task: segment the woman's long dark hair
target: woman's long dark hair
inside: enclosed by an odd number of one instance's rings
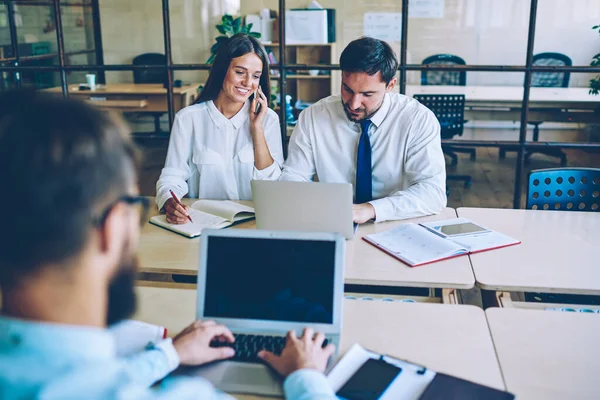
[[[208,78],[204,87],[194,104],[216,99],[221,91],[225,77],[232,59],[243,56],[251,52],[257,55],[261,60],[263,64],[262,73],[259,82],[262,90],[266,97],[268,104],[270,104],[270,87],[268,58],[265,49],[257,39],[246,34],[241,33],[233,36],[220,45]]]

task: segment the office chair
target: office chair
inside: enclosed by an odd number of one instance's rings
[[[165,84],[168,79],[167,72],[163,70],[146,69],[148,70],[133,70],[133,79],[135,84]],[[144,53],[133,58],[132,63],[134,65],[166,65],[166,56],[158,53]],[[161,133],[160,122],[160,118],[165,113],[150,113],[154,117],[155,133]]]
[[[429,71],[423,70],[421,73],[421,85],[441,85],[464,86],[466,85],[466,71]],[[461,58],[457,56],[448,54],[438,54],[427,57],[422,63],[424,65],[466,65],[466,62]]]
[[[584,211],[593,212],[600,212],[600,168],[553,168],[534,170],[530,172],[526,208],[536,210]],[[600,305],[600,296],[545,293],[537,293],[525,292],[525,301],[546,303],[591,304]]]
[[[569,87],[570,72],[534,72],[531,77],[531,87]],[[550,52],[536,54],[533,57],[533,65],[542,66],[572,66],[572,60],[567,56],[563,54]],[[567,155],[560,149],[551,149],[539,149],[527,151],[525,155],[525,161],[528,165],[532,154],[537,153],[544,154],[560,158],[562,168],[567,165]],[[529,124],[534,126],[533,135],[533,142],[539,142],[539,127],[543,121],[528,121]],[[505,155],[508,150],[500,148],[499,158],[504,159]]]
[[[421,71],[421,85],[439,85],[462,86],[466,85],[466,71]],[[466,65],[466,62],[461,58],[457,56],[449,54],[438,54],[430,56],[423,60],[422,65],[429,65],[434,64],[441,65]],[[452,165],[456,165],[457,161],[456,153],[465,153],[470,155],[471,162],[476,160],[476,149],[457,146],[443,146],[444,153],[450,156],[452,160]]]
[[[440,123],[442,139],[451,139],[457,135],[462,135],[464,127],[464,115],[465,95],[424,95],[418,94],[413,97],[433,112]],[[447,181],[464,181],[465,188],[470,187],[472,178],[470,175],[447,175]],[[452,165],[457,165],[457,155],[452,153]],[[446,145],[442,145],[443,150]]]

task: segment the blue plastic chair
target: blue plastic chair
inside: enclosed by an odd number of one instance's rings
[[[600,212],[600,169],[594,168],[554,168],[530,171],[527,201],[527,209]],[[600,296],[594,296],[590,295],[524,292],[526,302],[600,305]]]
[[[553,169],[532,170],[530,173],[526,208],[531,209],[573,211],[589,211],[596,212],[600,211],[600,169],[594,168],[557,168]]]

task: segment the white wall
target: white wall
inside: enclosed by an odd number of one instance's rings
[[[451,53],[464,58],[469,65],[525,65],[530,4],[530,0],[445,0],[444,19],[409,19],[407,55],[408,62],[418,64],[429,55],[440,53]],[[563,53],[572,58],[574,65],[589,65],[592,57],[600,51],[600,37],[590,28],[600,23],[600,0],[539,0],[534,53],[549,51]],[[327,8],[336,8],[337,46],[338,55],[349,42],[364,34],[363,20],[365,12],[402,12],[399,0],[362,1],[344,0],[320,0],[320,4]],[[469,85],[523,85],[523,73],[478,73],[468,72],[467,77]],[[243,1],[241,13],[255,13],[264,7],[277,9],[277,1],[271,0]],[[592,74],[571,74],[571,86],[586,86]],[[305,0],[292,0],[287,2],[289,8],[302,7],[309,3]],[[409,83],[419,84],[420,72],[409,73]],[[400,41],[390,43],[399,52]]]
[[[408,33],[408,63],[419,63],[427,56],[438,53],[451,53],[462,57],[470,64],[524,65],[529,15],[529,0],[445,0],[444,19],[410,19]],[[589,65],[593,55],[600,52],[600,36],[590,28],[600,22],[600,0],[539,0],[534,53],[552,51],[567,54],[575,65]],[[136,55],[147,52],[164,53],[161,0],[100,0],[100,7],[105,63],[129,64]],[[204,63],[209,55],[209,49],[218,33],[214,27],[225,12],[236,15],[258,12],[262,7],[277,10],[278,0],[171,0],[171,15],[173,60],[178,63]],[[335,59],[346,45],[363,34],[364,12],[401,12],[400,0],[320,0],[322,6],[336,9],[337,42]],[[50,7],[19,6],[20,12],[23,16],[23,26],[18,29],[19,41],[48,41],[56,48],[55,31],[43,32],[44,27],[49,15]],[[84,16],[85,25],[78,27],[75,22],[82,14],[82,9],[65,7],[63,17],[67,50],[93,47],[89,15]],[[468,83],[475,85],[522,85],[523,73],[480,73],[468,72]],[[205,80],[206,73],[177,71],[175,78],[187,81]],[[107,80],[127,82],[132,81],[132,72],[107,72]],[[571,74],[571,86],[586,86],[593,74]],[[287,8],[301,8],[308,4],[309,0],[287,0]],[[8,27],[0,27],[0,43],[10,43]],[[419,73],[409,73],[409,83],[419,83]],[[391,43],[398,52],[400,46],[399,41]]]
[[[142,1],[138,0],[100,0],[100,8],[105,64],[129,64],[136,55],[149,52],[164,53],[162,10],[161,0],[146,0]],[[173,61],[177,63],[204,63],[210,55],[210,49],[218,33],[215,27],[224,13],[239,14],[239,2],[227,0],[170,0],[170,11],[171,35]],[[203,81],[207,73],[197,71],[175,71],[175,78],[187,81]],[[107,82],[131,82],[133,78],[131,71],[107,73]]]

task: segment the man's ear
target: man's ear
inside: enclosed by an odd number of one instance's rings
[[[395,77],[393,77],[388,84],[386,88],[386,92],[391,92],[395,87],[397,82],[397,78]]]
[[[101,229],[99,229],[99,251],[105,256],[109,258],[115,257],[119,257],[121,253],[127,229],[126,206],[122,203],[118,203],[110,210]]]

